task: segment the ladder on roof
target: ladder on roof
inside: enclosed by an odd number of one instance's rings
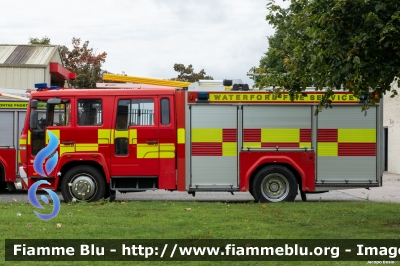
[[[143,84],[155,85],[171,87],[187,88],[191,84],[193,83],[189,82],[177,81],[170,80],[166,80],[154,78],[149,78],[133,76],[124,76],[112,74],[105,74],[107,73],[103,74],[103,80],[112,81],[125,82],[129,82]]]

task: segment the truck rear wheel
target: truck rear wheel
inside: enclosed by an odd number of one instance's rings
[[[0,192],[5,192],[7,189],[7,183],[3,180],[5,179],[4,174],[3,168],[2,167],[0,163]]]
[[[297,191],[297,183],[296,179],[294,175],[290,170],[283,166],[279,165],[271,165],[263,168],[257,173],[252,184],[253,188],[254,197],[256,201],[263,202],[273,202],[290,201],[294,201]]]
[[[105,182],[103,174],[93,167],[85,165],[81,165],[73,168],[68,171],[63,178],[61,185],[61,190],[64,201],[69,202],[73,200],[74,198],[78,201],[85,201],[89,202],[96,201],[104,197],[105,191]]]

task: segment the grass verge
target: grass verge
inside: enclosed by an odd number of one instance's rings
[[[0,203],[0,230],[1,234],[0,253],[0,264],[16,265],[16,262],[4,262],[4,239],[164,239],[391,239],[400,237],[400,204],[367,202],[302,202],[270,204],[215,202],[115,202],[111,203],[104,201],[92,203],[61,204],[61,209],[57,217],[49,221],[43,221],[36,217],[34,210],[44,213],[51,213],[51,206],[46,206],[44,210],[38,210],[28,203]],[[95,262],[40,262],[40,265],[92,265],[111,265],[154,264],[154,262]],[[294,265],[365,265],[365,262],[288,262],[283,264]],[[249,262],[248,265],[281,265],[283,262]],[[216,262],[193,262],[197,265],[214,265]],[[187,262],[170,262],[171,265],[189,263]],[[231,266],[232,262],[217,262]],[[17,265],[29,265],[22,262]],[[30,261],[29,264],[38,264]]]

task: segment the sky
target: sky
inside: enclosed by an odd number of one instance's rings
[[[27,44],[30,37],[49,37],[52,45],[64,45],[72,49],[71,41],[72,37],[81,38],[82,43],[89,40],[89,46],[98,53],[107,52],[107,57],[103,69],[116,74],[124,72],[128,75],[135,76],[168,79],[178,76],[172,67],[176,63],[187,65],[192,64],[196,73],[203,69],[215,79],[240,79],[252,86],[254,82],[246,76],[249,69],[257,64],[268,48],[268,37],[274,34],[272,26],[265,20],[267,0],[151,0],[117,0],[113,1],[95,0],[71,0],[67,1],[51,0],[15,0],[7,2],[7,6],[0,17],[0,44]]]

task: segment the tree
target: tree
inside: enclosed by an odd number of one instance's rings
[[[284,72],[274,71],[274,68],[261,62],[259,67],[253,69],[254,73],[262,75],[256,82],[257,87],[276,85],[279,89],[287,90],[292,98],[303,92],[307,86],[315,86],[317,90],[328,88],[320,103],[320,108],[330,106],[330,97],[334,94],[333,89],[342,89],[360,97],[366,94],[375,95],[380,98],[387,92],[391,90],[391,84],[400,74],[400,52],[399,48],[400,38],[400,3],[396,0],[292,0],[289,8],[283,8],[271,1],[267,6],[269,13],[266,18],[268,22],[274,26],[276,30],[274,37],[283,36],[282,47],[274,53],[267,52],[266,57],[278,54],[283,55]],[[364,109],[376,101],[375,97],[370,97],[366,102]],[[398,94],[392,89],[392,97]]]
[[[199,73],[195,73],[192,65],[190,64],[186,67],[182,64],[174,64],[174,70],[178,72],[179,73],[177,77],[178,78],[172,78],[171,80],[183,81],[190,82],[195,82],[201,79],[212,80],[214,78],[210,76],[206,76],[206,73],[203,68]]]
[[[283,44],[284,36],[281,32],[277,31],[273,36],[268,37],[269,46],[268,50],[265,54],[260,60],[258,68],[254,68],[249,71],[254,72],[255,70],[262,69],[268,69],[268,73],[286,73],[284,63]],[[256,84],[262,82],[262,76],[254,76],[254,80],[256,81]]]
[[[94,48],[89,48],[89,41],[85,41],[81,46],[81,39],[73,37],[72,42],[73,47],[71,51],[65,46],[60,46],[60,54],[63,61],[65,67],[69,70],[76,73],[76,80],[70,82],[73,87],[80,88],[94,88],[97,82],[102,82],[102,65],[105,61],[107,55],[106,51],[97,55],[93,49]]]
[[[29,40],[29,44],[34,45],[39,45],[37,44],[46,45],[50,45],[50,38],[49,38],[46,36],[45,36],[40,39],[38,38],[34,38],[30,37]]]

